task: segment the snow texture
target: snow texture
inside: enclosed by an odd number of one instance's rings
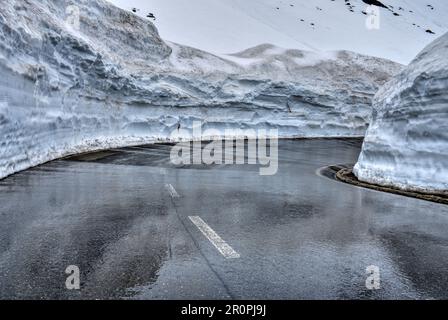
[[[385,58],[407,65],[424,47],[448,30],[448,0],[381,0],[388,8],[377,7],[379,12],[378,21],[379,29],[366,29],[369,10],[365,0],[202,0],[109,0],[113,3],[127,10],[138,9],[137,14],[145,17],[149,12],[154,13],[157,19],[155,23],[163,38],[214,53],[227,53],[240,51],[264,43],[270,43],[280,47],[291,48],[313,51],[324,51],[347,50],[373,56]]]
[[[236,54],[217,56],[189,47],[163,41],[153,23],[130,12],[122,10],[102,0],[3,0],[0,17],[0,178],[42,163],[75,153],[107,148],[148,143],[168,139],[172,132],[180,128],[189,132],[183,138],[190,138],[193,121],[197,120],[205,122],[204,129],[262,129],[277,128],[281,137],[361,136],[365,133],[371,111],[371,101],[378,88],[402,69],[401,65],[386,60],[343,51],[320,53],[309,51],[284,49],[268,44],[260,45]],[[72,15],[67,9],[71,5],[76,5],[80,12],[79,29],[67,19]]]
[[[362,153],[354,170],[358,178],[363,181],[380,185],[393,186],[403,189],[426,191],[435,191],[448,190],[448,34],[445,34],[425,48],[405,70],[381,88],[374,100],[374,110],[372,122],[368,130]]]

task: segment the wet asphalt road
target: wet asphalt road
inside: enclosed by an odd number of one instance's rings
[[[362,143],[358,140],[297,140],[280,142],[278,174],[271,176],[259,176],[257,166],[197,166],[175,167],[169,164],[169,145],[149,146],[120,149],[56,161],[15,175],[0,182],[0,299],[109,299],[120,298],[143,299],[375,299],[448,299],[448,206],[354,187],[316,175],[316,170],[326,165],[356,162]],[[226,259],[191,220],[189,216],[198,216],[238,254],[240,258]],[[81,273],[81,289],[72,291],[65,289],[65,268],[70,265],[78,266]],[[379,266],[381,289],[372,291],[366,288],[366,266]],[[173,185],[180,198],[174,198],[165,185]]]

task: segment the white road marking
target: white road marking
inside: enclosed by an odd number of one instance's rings
[[[180,197],[176,190],[175,189],[171,184],[166,184],[165,187],[170,194],[172,198],[178,198]]]
[[[240,254],[238,253],[231,247],[212,229],[198,216],[190,216],[189,218],[204,235],[216,248],[226,259],[236,259],[240,258]]]

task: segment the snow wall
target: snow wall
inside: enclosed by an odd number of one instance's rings
[[[405,70],[380,89],[374,100],[374,109],[372,122],[367,133],[359,161],[354,168],[354,172],[360,180],[376,184],[426,192],[448,190],[448,33],[435,40],[422,51]]]
[[[0,178],[42,163],[71,154],[114,147],[142,144],[168,139],[178,127],[191,132],[193,121],[202,121],[205,129],[278,129],[281,137],[317,137],[364,136],[371,113],[371,101],[378,88],[401,70],[403,66],[383,59],[370,57],[346,51],[324,53],[279,48],[266,43],[233,55],[217,56],[192,48],[163,41],[151,22],[101,0],[3,0],[0,17]]]

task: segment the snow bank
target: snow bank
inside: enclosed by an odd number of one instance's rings
[[[385,60],[343,51],[324,53],[282,49],[271,45],[262,45],[233,55],[217,56],[192,48],[163,41],[152,23],[101,0],[43,0],[8,0],[3,2],[0,14],[0,166],[0,177],[70,154],[91,150],[152,142],[167,139],[176,128],[191,130],[193,121],[202,120],[206,128],[221,129],[277,128],[282,137],[347,136],[362,136],[365,132],[371,109],[371,99],[378,88],[401,69],[401,65]],[[67,21],[67,8],[74,4],[80,12],[79,29]]]
[[[445,34],[424,49],[406,69],[383,87],[375,97],[373,119],[367,133],[362,153],[354,170],[360,180],[381,185],[394,186],[404,189],[411,189],[429,191],[448,190],[448,34]]]

